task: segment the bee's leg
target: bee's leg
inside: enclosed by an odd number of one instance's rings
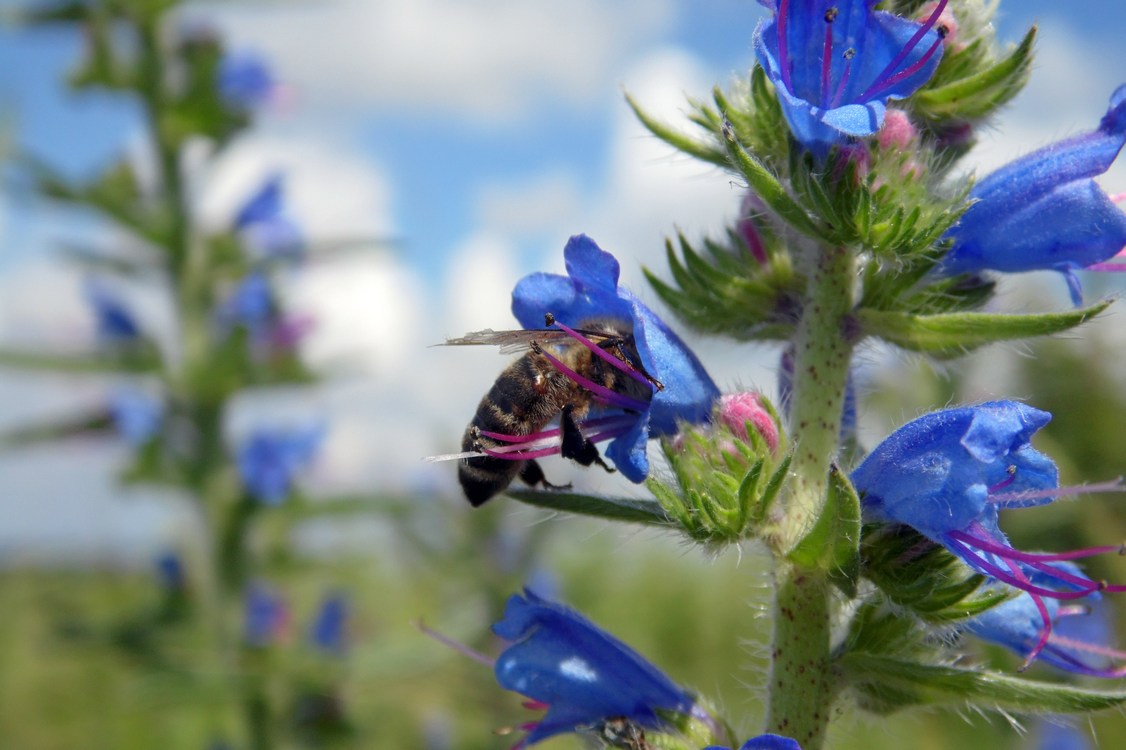
[[[532,487],[542,485],[545,489],[554,490],[567,490],[571,488],[571,484],[559,485],[555,485],[547,481],[542,469],[536,460],[531,459],[524,462],[519,474],[520,479],[526,484]]]
[[[607,464],[602,458],[595,444],[583,435],[572,415],[573,407],[569,404],[563,408],[561,416],[561,428],[562,436],[561,455],[565,458],[571,459],[584,466],[589,466],[593,463],[596,463],[607,471],[612,473],[616,470]]]

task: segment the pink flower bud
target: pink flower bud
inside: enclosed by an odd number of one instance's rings
[[[720,421],[739,438],[748,440],[747,424],[749,423],[766,443],[772,452],[777,450],[779,439],[778,426],[769,410],[763,405],[760,394],[752,392],[740,392],[721,395],[718,404],[718,416]]]

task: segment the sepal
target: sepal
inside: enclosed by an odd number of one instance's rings
[[[1064,312],[1019,315],[971,312],[962,312],[927,315],[918,315],[905,312],[861,309],[856,312],[856,320],[863,334],[882,339],[903,349],[925,353],[941,358],[960,356],[971,349],[991,343],[1056,334],[1072,329],[1104,311],[1115,300],[1107,299],[1087,307]]]
[[[1033,49],[1037,28],[1032,26],[1017,46],[1004,58],[990,65],[987,61],[984,40],[978,40],[946,57],[941,64],[931,85],[916,94],[913,100],[914,110],[929,121],[974,120],[985,118],[993,114],[1020,92],[1027,80],[1033,59]]]
[[[696,330],[727,335],[739,340],[773,340],[787,338],[793,331],[804,283],[796,273],[788,255],[782,251],[774,238],[760,231],[767,248],[766,263],[761,263],[748,252],[741,239],[732,230],[726,244],[711,240],[704,240],[702,251],[694,248],[683,235],[679,235],[676,249],[670,239],[665,244],[673,283],[665,282],[646,268],[646,277],[660,298],[688,325]]]

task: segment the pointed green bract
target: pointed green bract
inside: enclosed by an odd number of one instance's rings
[[[527,504],[546,509],[602,518],[609,520],[633,522],[658,525],[669,525],[670,519],[658,502],[624,497],[608,497],[554,490],[545,491],[537,490],[508,489],[506,495]]]
[[[859,497],[846,476],[834,465],[831,470],[828,498],[824,510],[812,529],[787,555],[791,561],[806,568],[821,570],[829,573],[847,594],[854,597],[860,568],[861,511]]]

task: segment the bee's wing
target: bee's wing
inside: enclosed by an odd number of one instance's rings
[[[540,329],[495,331],[491,329],[468,333],[463,337],[447,339],[442,345],[452,346],[471,345],[489,345],[498,346],[500,354],[512,354],[530,350],[533,342],[549,345],[561,343],[574,343],[574,338],[564,331],[557,329]],[[584,335],[596,343],[609,338],[606,334],[583,331]]]

